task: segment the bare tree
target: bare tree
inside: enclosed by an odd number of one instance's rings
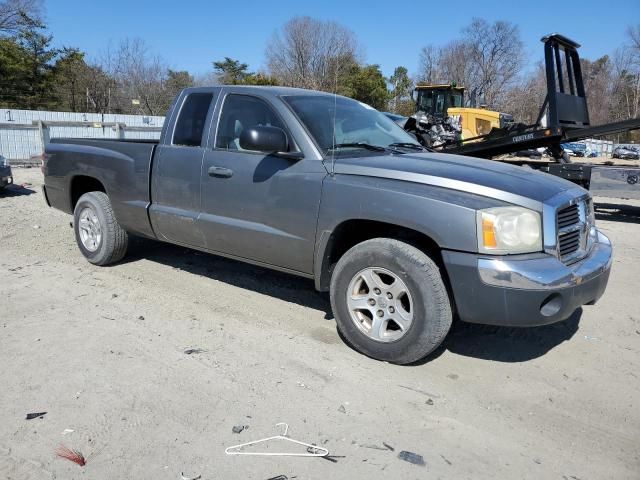
[[[454,82],[460,86],[464,86],[471,92],[471,96],[475,99],[477,91],[474,87],[472,75],[473,69],[470,46],[465,42],[457,40],[450,43],[440,50],[439,55],[438,71],[440,72],[440,81],[447,82]]]
[[[419,60],[419,70],[417,76],[418,82],[423,82],[433,84],[442,81],[440,71],[439,73],[440,55],[441,49],[438,48],[432,45],[427,45],[421,49]]]
[[[499,106],[507,89],[516,80],[523,63],[523,44],[521,40],[518,27],[511,23],[503,21],[497,21],[491,24],[483,19],[475,18],[470,25],[463,30],[465,43],[467,47],[471,67],[469,88],[479,97],[483,97],[486,103],[491,106]]]
[[[136,39],[123,39],[114,50],[109,48],[102,56],[99,62],[100,69],[116,82],[110,93],[111,105],[115,110],[125,113],[132,113],[154,115],[164,114],[167,103],[167,91],[165,84],[168,73],[168,67],[161,57],[151,54],[144,40]]]
[[[581,59],[581,67],[586,96],[589,109],[590,122],[595,125],[602,124],[612,121],[615,117],[613,110],[616,84],[612,61],[609,56],[606,55],[594,61],[590,61],[586,59]]]
[[[635,50],[637,54],[640,54],[640,24],[628,27],[626,33],[627,31],[628,42],[630,47]]]
[[[522,78],[516,83],[509,88],[505,95],[500,109],[511,114],[516,122],[523,123],[527,125],[533,125],[536,121],[545,98],[547,89],[545,68],[543,62],[539,62],[533,71]]]
[[[624,46],[616,50],[613,59],[613,64],[611,78],[612,89],[611,93],[612,99],[612,111],[615,119],[627,119],[640,117],[640,25],[627,28],[627,40]]]
[[[20,32],[23,28],[31,26],[40,25],[42,18],[42,4],[41,0],[5,0],[0,3],[0,35],[14,35]]]
[[[331,91],[335,88],[339,75],[355,62],[358,55],[358,45],[354,34],[342,25],[332,21],[323,21],[307,17],[294,17],[284,24],[280,31],[276,31],[267,47],[265,52],[269,73],[283,85]]]
[[[100,113],[110,113],[115,110],[117,105],[122,103],[118,97],[118,91],[116,82],[111,76],[104,72],[100,66],[95,65],[89,65],[85,74],[86,90],[85,103],[86,101],[85,111]],[[124,108],[120,110],[124,112]]]
[[[420,65],[419,80],[430,82],[454,82],[467,88],[469,100],[473,103],[481,102],[493,107],[499,107],[505,100],[504,96],[511,86],[515,85],[523,62],[523,46],[517,26],[508,22],[500,21],[490,23],[483,19],[475,18],[462,32],[462,38],[451,42],[439,48],[430,45],[422,49],[420,56]]]
[[[194,85],[199,87],[221,85],[220,80],[218,75],[214,72],[205,72],[207,73],[200,74],[196,76],[194,81]]]

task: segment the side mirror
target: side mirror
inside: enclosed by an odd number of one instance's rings
[[[273,153],[278,152],[286,152],[288,149],[288,142],[286,133],[281,129],[277,127],[256,125],[251,127],[245,128],[242,132],[239,139],[240,148],[247,150]]]

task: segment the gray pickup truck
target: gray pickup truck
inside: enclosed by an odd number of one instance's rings
[[[330,291],[331,303],[339,330],[352,346],[370,357],[403,365],[420,360],[438,347],[449,331],[454,315],[466,322],[515,326],[536,326],[564,320],[583,304],[593,304],[605,291],[610,271],[612,250],[609,240],[595,228],[593,203],[587,190],[545,173],[494,162],[427,151],[391,120],[369,106],[347,98],[319,92],[289,88],[224,86],[186,89],[176,98],[167,116],[159,142],[70,139],[52,139],[43,155],[44,193],[49,205],[72,214],[77,245],[89,262],[103,266],[123,259],[130,235],[160,240],[314,279],[318,291]]]

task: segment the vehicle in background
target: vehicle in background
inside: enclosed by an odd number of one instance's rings
[[[630,147],[625,147],[619,146],[614,149],[612,155],[613,158],[621,159],[636,160],[640,158],[640,153],[636,150]]]
[[[147,237],[284,271],[314,280],[317,290],[330,292],[331,306],[340,332],[355,349],[376,359],[402,364],[418,361],[439,346],[451,327],[454,315],[467,322],[530,327],[564,320],[580,306],[596,302],[606,289],[612,258],[611,242],[596,229],[593,205],[589,192],[563,179],[503,163],[430,152],[389,118],[361,102],[327,93],[280,87],[227,86],[185,89],[167,114],[160,142],[81,139],[55,139],[46,146],[43,162],[45,200],[52,206],[72,214],[76,245],[89,262],[99,265],[113,264],[125,256],[130,235]]]
[[[589,150],[585,144],[581,143],[574,143],[570,145],[572,145],[574,153],[575,156],[584,158],[588,157],[589,153],[590,153]]]
[[[586,145],[582,143],[575,143],[571,143],[561,144],[561,147],[571,156],[582,157],[586,157],[588,154]]]
[[[0,154],[0,190],[2,190],[7,186],[13,183],[12,171],[8,160]]]
[[[521,150],[514,153],[513,156],[534,159],[541,159],[543,154],[539,149],[524,149],[526,150]]]

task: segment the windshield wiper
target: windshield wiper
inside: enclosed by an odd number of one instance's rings
[[[397,143],[393,143],[389,144],[389,147],[394,147],[407,148],[417,150],[424,150],[426,149],[422,146],[418,144],[407,142],[395,142]]]
[[[363,142],[354,142],[350,143],[339,143],[327,149],[330,150],[341,148],[360,148],[372,151],[377,151],[382,152],[387,150],[387,148],[380,146],[370,144]]]

